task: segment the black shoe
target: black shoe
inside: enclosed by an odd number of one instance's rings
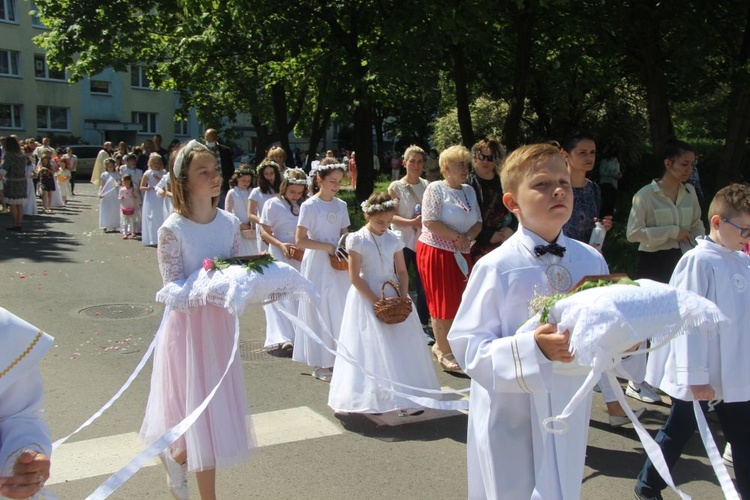
[[[637,500],[663,500],[662,494],[658,493],[657,493],[653,496],[649,496],[644,494],[640,492],[637,485],[636,485],[633,490],[634,496]]]
[[[426,325],[422,325],[424,335],[428,346],[431,346],[435,344],[435,340],[434,335],[431,328],[430,327]]]

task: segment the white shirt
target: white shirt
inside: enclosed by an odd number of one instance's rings
[[[550,362],[538,347],[532,332],[516,334],[517,329],[529,318],[529,302],[536,294],[547,295],[552,293],[545,272],[550,264],[559,264],[569,271],[571,286],[587,275],[608,274],[608,268],[602,256],[592,247],[560,235],[556,242],[568,249],[562,258],[547,254],[538,258],[534,253],[534,246],[548,243],[530,231],[521,228],[501,246],[480,259],[471,274],[448,338],[457,361],[472,379],[467,446],[469,485],[469,498],[529,499],[535,491],[541,499],[579,499],[583,472],[591,403],[590,397],[574,411],[568,421],[569,432],[556,436],[545,432],[541,423],[544,418],[559,415],[585,379],[588,370],[573,363]],[[643,356],[633,356],[628,361],[636,368],[644,363]]]
[[[713,242],[707,238],[698,238],[697,247],[687,252],[678,263],[669,283],[678,288],[690,290],[714,302],[730,320],[714,326],[715,332],[675,337],[669,344],[649,354],[646,380],[671,396],[686,401],[693,401],[690,385],[710,384],[716,394],[715,398],[730,402],[750,401],[750,338],[747,334],[750,317],[750,258],[741,252],[731,250]]]
[[[475,192],[473,188],[467,184],[462,184],[460,189],[452,189],[444,182],[435,182],[428,185],[423,196],[422,215],[423,224],[422,231],[419,241],[434,247],[450,251],[456,251],[455,243],[450,240],[433,234],[424,223],[431,221],[439,221],[451,229],[459,233],[464,234],[468,232],[474,224],[482,220]]]
[[[405,219],[412,219],[416,217],[415,209],[416,205],[421,204],[428,183],[426,179],[420,178],[418,183],[409,185],[411,189],[408,188],[406,183],[402,180],[395,181],[390,184],[388,191],[394,193],[399,201],[398,206],[397,215]],[[396,223],[391,223],[391,229],[401,240],[406,248],[416,251],[416,243],[418,238],[421,233],[421,228],[412,226],[401,225]]]

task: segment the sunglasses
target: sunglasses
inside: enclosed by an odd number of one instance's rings
[[[496,159],[496,155],[492,154],[488,155],[485,155],[481,153],[476,153],[475,156],[476,159],[481,160],[489,161],[493,161]]]
[[[750,238],[750,228],[743,228],[731,222],[731,221],[724,217],[722,217],[722,221],[726,223],[739,230],[740,232],[740,236],[743,238]]]

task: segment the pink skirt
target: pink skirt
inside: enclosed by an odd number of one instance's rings
[[[150,391],[141,433],[144,442],[149,443],[180,422],[202,403],[221,378],[232,351],[235,329],[238,325],[236,318],[220,307],[212,305],[191,308],[190,312],[173,311],[168,308],[159,331],[159,338],[155,351]],[[182,437],[172,443],[171,450],[176,453],[185,450],[188,458],[188,470],[195,471],[224,468],[247,461],[255,446],[241,362],[238,351],[226,377],[203,413]]]
[[[453,252],[437,248],[417,241],[417,267],[423,286],[430,316],[437,319],[454,319],[461,301],[462,295],[467,283],[467,279],[461,271],[456,262]],[[472,261],[470,253],[462,253],[468,264],[471,271]]]

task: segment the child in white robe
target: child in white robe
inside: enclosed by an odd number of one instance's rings
[[[229,185],[230,189],[226,195],[224,205],[225,210],[235,215],[241,222],[241,230],[242,238],[240,251],[240,255],[244,256],[257,254],[258,252],[256,240],[257,236],[254,225],[250,221],[248,217],[248,211],[249,197],[252,178],[250,170],[238,169],[234,173],[229,180]]]
[[[119,193],[120,175],[115,169],[115,163],[113,159],[108,158],[104,161],[105,171],[100,175],[99,191],[98,195],[99,199],[99,227],[107,231],[116,231],[120,226],[120,205],[118,197]]]
[[[265,203],[275,197],[279,191],[281,182],[280,171],[279,165],[273,160],[265,159],[257,168],[257,174],[258,186],[251,190],[247,210],[248,219],[256,228],[256,234],[257,252],[260,253],[268,250],[268,246],[261,237],[261,229],[260,218]]]
[[[676,337],[667,345],[651,353],[648,362],[646,380],[672,397],[670,416],[656,437],[668,467],[672,468],[679,458],[685,445],[697,428],[692,401],[701,401],[705,412],[707,400],[721,400],[714,408],[725,436],[731,447],[738,489],[742,498],[750,498],[750,363],[750,337],[746,334],[750,321],[750,260],[741,251],[750,239],[750,186],[733,184],[718,191],[709,208],[710,233],[708,237],[698,236],[696,248],[686,252],[677,265],[669,283],[675,287],[690,290],[713,301],[730,320],[717,325],[718,335],[692,335]],[[648,459],[638,477],[635,494],[641,498],[661,498],[661,491],[666,485]]]
[[[151,153],[148,160],[148,169],[143,175],[141,181],[140,188],[142,195],[142,242],[144,246],[157,246],[158,240],[158,230],[165,220],[164,211],[164,198],[157,195],[156,187],[165,174],[163,167],[163,158],[157,153]]]
[[[323,160],[316,171],[313,187],[315,194],[301,205],[299,219],[295,237],[297,246],[305,249],[300,272],[319,289],[321,297],[319,312],[309,301],[301,303],[299,313],[300,319],[308,324],[322,342],[330,349],[335,350],[335,339],[338,339],[346,296],[350,283],[348,272],[332,268],[329,256],[335,256],[340,237],[347,233],[350,222],[346,202],[335,197],[341,185],[346,166],[337,163],[334,158]],[[304,336],[296,339],[293,359],[314,367],[313,377],[326,382],[330,382],[335,355],[329,352],[313,339]]]
[[[400,417],[422,413],[421,407],[409,399],[393,392],[412,392],[391,382],[436,391],[439,386],[429,350],[424,341],[419,317],[413,307],[410,315],[401,323],[385,324],[376,317],[373,306],[381,297],[381,290],[386,282],[395,283],[401,296],[408,296],[408,274],[403,253],[404,243],[388,227],[397,211],[398,202],[385,193],[375,193],[362,205],[367,223],[365,227],[348,236],[346,245],[349,257],[349,276],[352,283],[347,295],[328,403],[334,411],[351,413],[382,413],[397,410]],[[386,286],[385,294],[389,297],[395,296],[397,291]]]
[[[480,259],[471,274],[448,339],[457,362],[472,379],[467,444],[469,487],[469,499],[571,499],[580,497],[591,405],[590,394],[568,419],[569,431],[563,434],[547,433],[541,420],[559,414],[583,383],[590,369],[578,365],[569,351],[569,332],[558,332],[555,325],[546,324],[527,334],[516,334],[516,330],[529,318],[529,302],[534,296],[566,292],[584,276],[608,274],[608,267],[601,254],[590,246],[565,237],[561,230],[572,213],[573,199],[569,173],[558,149],[548,143],[520,147],[506,159],[501,176],[504,191],[503,202],[520,220],[519,230],[501,246]],[[642,356],[633,356],[626,362],[642,370],[645,364]],[[636,380],[643,377],[632,373]]]
[[[265,203],[260,218],[263,239],[268,243],[270,254],[276,259],[290,265],[299,271],[301,267],[301,260],[295,260],[292,256],[296,230],[300,212],[300,205],[306,200],[308,191],[306,174],[300,169],[285,169],[278,197],[274,197]],[[291,356],[295,337],[295,329],[280,309],[296,316],[299,306],[299,301],[292,297],[288,297],[264,306],[266,317],[266,332],[265,347],[270,350],[280,350],[282,354]]]

